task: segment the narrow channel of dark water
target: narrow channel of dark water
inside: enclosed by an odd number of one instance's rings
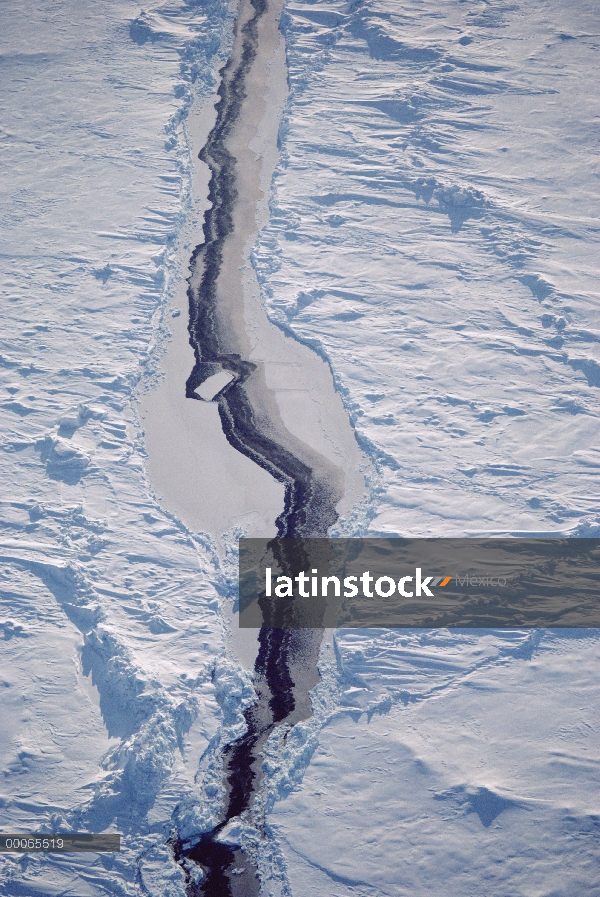
[[[309,466],[271,438],[264,423],[258,424],[244,384],[256,368],[247,358],[223,352],[217,312],[217,282],[221,268],[224,243],[233,231],[233,211],[238,195],[235,168],[237,162],[226,146],[246,96],[245,81],[258,49],[258,21],[268,10],[267,0],[250,0],[254,13],[241,30],[242,47],[239,63],[232,56],[221,72],[216,122],[199,157],[210,166],[209,207],[204,219],[204,241],[193,253],[190,270],[203,270],[198,286],[188,286],[190,339],[196,362],[186,385],[186,396],[198,400],[195,389],[211,375],[223,369],[234,375],[234,379],[216,398],[224,433],[231,444],[285,485],[285,507],[276,522],[279,538],[325,535],[337,518],[334,492]],[[297,698],[298,688],[306,690],[317,682],[315,645],[307,644],[308,634],[264,627],[259,634],[259,648],[253,672],[258,701],[244,712],[247,733],[223,751],[223,772],[226,796],[221,818],[211,832],[200,833],[194,844],[174,838],[170,841],[177,862],[192,861],[201,866],[204,875],[198,885],[188,876],[188,897],[253,897],[260,892],[257,869],[240,847],[221,843],[217,838],[229,821],[249,809],[262,775],[262,749],[275,727],[298,718]],[[302,673],[303,683],[293,682],[298,658],[314,658],[314,672]]]
[[[257,24],[268,9],[267,0],[250,0],[255,13],[242,29],[243,42],[240,62],[236,66],[231,59],[221,71],[221,82],[218,92],[217,121],[198,157],[210,167],[209,206],[203,225],[204,241],[193,253],[190,268],[203,270],[200,286],[188,288],[190,341],[195,355],[195,364],[186,384],[186,397],[200,400],[194,390],[216,372],[223,370],[231,373],[235,379],[216,397],[223,430],[229,443],[285,485],[285,506],[276,522],[280,537],[326,529],[336,518],[335,510],[324,511],[324,485],[317,488],[313,471],[284,447],[275,442],[265,428],[258,425],[244,385],[257,366],[238,355],[223,352],[217,315],[217,283],[221,269],[224,243],[233,232],[233,211],[238,195],[235,170],[236,161],[226,145],[246,97],[245,84],[247,74],[256,57],[258,43]]]

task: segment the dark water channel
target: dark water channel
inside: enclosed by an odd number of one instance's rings
[[[269,10],[267,0],[242,0],[239,13],[251,6],[251,15],[237,31],[230,59],[221,71],[217,120],[199,157],[210,167],[209,206],[204,222],[204,242],[195,249],[189,268],[202,276],[190,279],[188,292],[190,319],[190,342],[195,352],[195,364],[186,386],[186,397],[197,400],[196,388],[220,370],[230,372],[234,378],[216,397],[223,429],[230,444],[272,474],[285,488],[285,505],[276,522],[279,538],[325,536],[337,517],[335,506],[337,497],[324,478],[284,446],[274,440],[269,422],[255,414],[245,386],[256,365],[239,355],[224,352],[217,307],[217,284],[223,259],[223,248],[234,227],[232,212],[237,201],[236,160],[226,146],[246,97],[246,79],[259,50],[259,21]],[[261,891],[256,866],[240,847],[218,841],[219,835],[229,822],[250,809],[262,777],[262,749],[277,726],[290,725],[310,715],[309,691],[318,682],[317,661],[322,632],[284,630],[264,627],[259,634],[259,648],[254,667],[255,704],[244,711],[247,732],[223,751],[223,777],[226,797],[218,825],[184,844],[176,836],[170,841],[175,857],[185,870],[191,861],[202,867],[202,880],[196,884],[187,872],[188,897],[252,897]]]

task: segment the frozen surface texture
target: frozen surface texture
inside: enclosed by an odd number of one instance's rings
[[[493,896],[600,892],[598,881],[598,711],[600,704],[597,676],[598,648],[596,633],[577,631],[568,636],[549,633],[380,632],[364,631],[344,634],[322,653],[323,680],[316,692],[315,718],[279,752],[288,772],[273,777],[273,808],[268,818],[279,844],[292,894],[307,897],[368,897],[448,894],[459,897],[483,893]]]
[[[54,0],[17,4],[1,0],[0,184],[2,323],[0,338],[0,574],[0,830],[115,830],[123,833],[124,851],[116,857],[0,856],[0,894],[10,897],[133,895],[184,897],[186,881],[164,842],[175,826],[182,839],[211,829],[223,804],[222,749],[244,731],[243,711],[255,698],[250,677],[226,651],[222,611],[233,591],[232,557],[216,558],[212,535],[192,532],[160,506],[145,471],[145,449],[133,395],[157,379],[168,330],[165,310],[181,281],[182,227],[195,220],[186,121],[193,95],[207,103],[228,50],[232,23],[227,0],[151,3]],[[270,218],[253,256],[271,319],[326,357],[362,445],[375,467],[367,516],[357,514],[354,532],[376,535],[515,533],[598,535],[598,191],[598,13],[594,3],[411,0],[290,0],[284,14],[291,91],[281,130],[282,157],[273,182]],[[322,649],[322,680],[313,693],[313,716],[269,741],[265,763],[267,831],[259,856],[264,894],[299,897],[580,894],[598,897],[598,641],[595,633],[360,632],[332,634]],[[236,844],[251,836],[241,827],[225,834]]]
[[[375,535],[458,535],[477,532],[569,532],[597,517],[599,350],[597,262],[600,236],[597,216],[600,95],[585,86],[593,83],[598,63],[597,5],[589,0],[580,3],[422,2],[320,0],[289,3],[284,21],[290,68],[290,100],[282,134],[284,152],[274,183],[271,220],[255,256],[273,318],[328,357],[364,448],[379,466],[380,477],[373,485],[371,532]]]
[[[188,203],[190,159],[182,123],[193,94],[210,97],[231,26],[227,2],[154,4],[142,14],[134,2],[51,2],[1,3],[1,113],[2,325],[0,339],[0,479],[1,648],[0,829],[4,831],[116,830],[123,832],[125,850],[115,857],[0,857],[0,893],[10,895],[183,894],[184,876],[164,847],[174,808],[191,791],[199,757],[223,720],[212,681],[213,662],[223,651],[222,623],[217,613],[219,584],[211,544],[161,511],[145,475],[143,437],[131,405],[134,390],[157,369],[156,339],[165,338],[161,311],[180,272],[169,272],[169,261]]]
[[[354,2],[288,2],[285,20],[291,93],[282,129],[282,158],[273,183],[271,218],[254,255],[272,319],[328,358],[363,448],[376,465],[368,529],[372,535],[598,534],[598,439],[599,357],[598,340],[598,146],[600,99],[592,89],[599,47],[596,4],[366,0]],[[414,633],[338,632],[322,656],[323,681],[315,692],[315,717],[273,750],[280,758],[272,770],[273,804],[270,819],[281,846],[291,892],[305,897],[559,894],[571,889],[598,895],[598,704],[597,633]]]

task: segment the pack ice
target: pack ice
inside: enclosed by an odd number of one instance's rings
[[[2,330],[0,352],[1,451],[0,562],[2,571],[1,634],[0,829],[4,832],[120,831],[124,848],[120,854],[0,856],[0,893],[29,895],[184,894],[184,874],[166,846],[175,807],[195,792],[194,778],[201,754],[225,724],[216,696],[224,640],[218,610],[219,587],[211,538],[193,533],[162,510],[144,473],[145,451],[132,397],[158,370],[157,344],[165,340],[164,309],[176,278],[186,274],[168,267],[189,204],[190,164],[184,122],[192,96],[210,98],[232,25],[227,2],[155,4],[142,12],[135,2],[79,3],[53,1],[3,5],[0,44],[3,87],[1,99]],[[228,674],[232,693],[242,702],[244,676],[236,670]]]
[[[1,35],[2,271],[3,325],[0,337],[1,473],[0,829],[4,831],[120,831],[124,847],[117,855],[0,855],[0,893],[8,895],[140,895],[185,897],[187,880],[165,843],[174,830],[184,838],[210,829],[223,800],[220,751],[243,731],[242,711],[254,698],[250,676],[226,648],[224,616],[235,590],[235,543],[219,558],[215,533],[191,532],[163,506],[148,477],[135,396],[156,382],[169,336],[169,301],[185,274],[183,226],[195,212],[186,121],[193,97],[208,104],[228,50],[233,8],[224,0],[138,5],[130,0],[34,0],[3,6]],[[513,4],[507,0],[289,0],[283,19],[291,90],[280,132],[281,160],[272,184],[270,220],[255,248],[254,262],[271,319],[326,358],[371,470],[369,501],[338,526],[343,535],[599,534],[597,254],[598,12],[591,1]],[[265,755],[268,850],[260,854],[263,893],[299,896],[598,894],[598,641],[594,630],[570,632],[336,632],[325,638],[311,718],[272,738]]]
[[[422,1],[289,2],[284,20],[290,75],[290,98],[282,126],[282,158],[272,186],[271,219],[255,249],[255,261],[272,320],[327,358],[361,445],[374,466],[367,516],[343,533],[382,536],[509,534],[598,536],[598,508],[598,179],[597,148],[600,101],[593,84],[599,53],[596,4]],[[322,681],[314,693],[315,715],[297,746],[279,747],[279,772],[273,771],[270,822],[281,844],[291,891],[304,897],[378,895],[598,893],[598,644],[596,630],[564,632],[336,632],[322,656]]]

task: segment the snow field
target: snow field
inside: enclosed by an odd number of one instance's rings
[[[289,3],[284,24],[288,46],[291,93],[282,129],[283,156],[273,184],[271,220],[256,249],[255,260],[272,318],[327,357],[362,444],[378,465],[381,479],[373,485],[372,534],[457,535],[472,532],[568,532],[596,515],[598,347],[597,300],[597,94],[580,88],[594,69],[597,45],[593,4],[585,3],[567,11],[561,3],[515,7],[504,3],[387,3],[340,3]]]
[[[140,6],[125,0],[99,6],[52,2],[16,8],[4,0],[1,61],[8,74],[2,94],[2,187],[4,328],[0,337],[0,475],[6,488],[0,505],[2,588],[0,829],[112,828],[124,834],[120,856],[0,857],[0,893],[10,895],[184,894],[184,878],[163,843],[174,821],[183,838],[211,827],[223,799],[220,760],[222,746],[241,733],[241,710],[253,699],[249,676],[226,656],[220,608],[231,596],[232,559],[219,562],[209,535],[190,532],[160,508],[144,470],[144,443],[133,404],[134,392],[157,379],[168,330],[163,315],[183,271],[178,236],[187,215],[201,221],[190,190],[191,174],[184,120],[194,91],[207,98],[227,49],[231,20],[226,2]],[[598,39],[593,5],[461,3],[289,2],[285,20],[291,90],[269,220],[255,251],[255,262],[272,318],[327,358],[360,440],[379,471],[371,483],[370,534],[559,533],[597,535],[597,229],[595,193],[598,98],[591,88]],[[401,894],[600,894],[597,882],[597,640],[593,634],[345,632],[326,638],[312,718],[269,743],[264,807],[273,839],[256,847],[268,894]],[[362,510],[351,526],[367,532]],[[241,828],[224,837],[252,837]]]
[[[592,80],[599,40],[591,2],[567,9],[563,4],[448,3],[289,2],[285,19],[291,93],[281,129],[282,157],[272,185],[271,216],[253,257],[271,318],[327,358],[362,447],[375,463],[368,531],[371,535],[597,534],[598,327],[597,320],[597,94],[581,88]],[[433,894],[559,894],[571,890],[599,893],[594,835],[598,822],[595,706],[598,700],[596,632],[397,632],[344,630],[323,651],[322,682],[315,692],[315,724],[322,732],[280,751],[268,818],[279,841],[291,893],[328,895]]]
[[[199,759],[223,721],[212,680],[213,665],[224,649],[218,589],[226,589],[210,537],[189,532],[160,508],[146,475],[143,436],[134,408],[135,390],[158,375],[159,350],[169,333],[162,314],[182,270],[174,270],[178,233],[191,208],[191,166],[183,122],[193,96],[210,98],[227,46],[231,18],[227,3],[139,6],[127,1],[104,4],[34,3],[25,8],[3,3],[2,60],[6,76],[2,96],[2,182],[0,201],[4,243],[1,265],[4,315],[0,351],[0,403],[4,411],[0,436],[2,600],[0,618],[4,639],[0,660],[3,722],[0,788],[0,827],[5,831],[118,830],[124,835],[121,855],[0,857],[0,894],[184,894],[184,877],[164,845],[178,801],[197,794],[194,781]]]

